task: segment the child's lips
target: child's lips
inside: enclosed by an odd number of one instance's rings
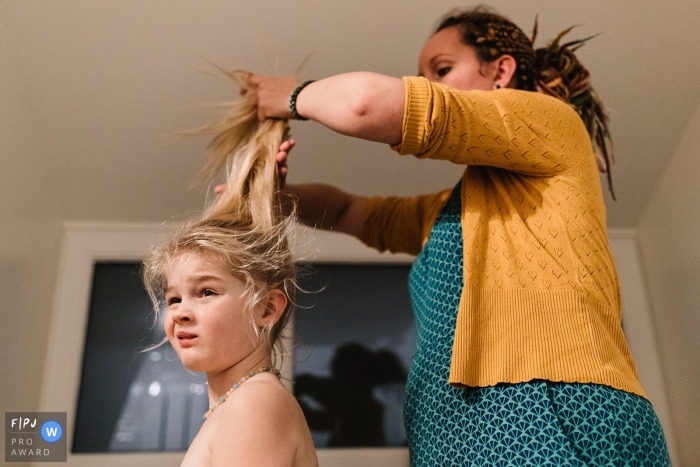
[[[188,347],[194,344],[195,340],[199,337],[197,334],[181,331],[176,334],[180,347]]]

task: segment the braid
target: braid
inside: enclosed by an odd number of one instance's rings
[[[568,103],[575,109],[582,119],[590,135],[598,166],[600,172],[606,174],[609,187],[612,197],[616,200],[612,184],[612,180],[610,167],[614,159],[612,141],[609,129],[609,116],[602,102],[590,83],[590,72],[583,66],[574,53],[579,48],[594,36],[562,44],[560,40],[574,28],[570,27],[563,31],[545,47],[536,50],[538,72],[536,86],[538,91],[558,98]],[[536,20],[533,35],[533,41],[536,36],[537,26]]]
[[[561,39],[574,28],[565,29],[546,47],[535,50],[533,45],[537,35],[537,18],[534,26],[532,39],[528,38],[518,26],[485,6],[478,6],[467,10],[456,10],[449,13],[439,22],[435,32],[451,27],[461,27],[462,43],[474,48],[480,61],[487,63],[493,62],[503,55],[510,55],[516,60],[515,87],[522,90],[537,91],[559,98],[573,107],[581,117],[589,133],[600,173],[606,174],[611,195],[615,199],[610,169],[611,163],[614,161],[611,136],[609,130],[609,117],[601,101],[590,84],[590,74],[573,53],[592,37],[561,44]]]

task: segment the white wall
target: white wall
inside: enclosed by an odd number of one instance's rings
[[[51,161],[46,157],[45,144],[32,112],[31,97],[26,86],[20,61],[12,52],[3,22],[3,5],[0,1],[0,110],[0,227],[0,317],[2,321],[3,337],[0,341],[0,411],[36,410],[42,377],[49,312],[51,307],[60,239],[60,225],[53,220],[54,215],[47,207],[52,196]],[[4,437],[4,424],[1,425],[0,437]]]
[[[655,327],[645,283],[638,247],[636,230],[631,229],[609,229],[610,246],[615,260],[620,282],[622,298],[622,314],[624,331],[632,354],[635,361],[640,381],[656,412],[664,431],[671,458],[676,466],[678,457],[673,422],[668,401],[667,386],[664,375],[659,349],[658,334]]]
[[[638,230],[638,238],[660,349],[668,390],[669,400],[679,452],[679,466],[700,466],[700,340],[700,105],[690,121],[681,140],[654,191],[642,217]]]

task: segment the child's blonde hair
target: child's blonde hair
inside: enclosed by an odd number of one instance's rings
[[[214,135],[209,147],[209,158],[199,178],[205,181],[211,180],[226,166],[226,188],[199,217],[182,223],[167,241],[153,248],[144,263],[143,274],[144,283],[158,314],[162,313],[169,269],[175,260],[188,253],[213,256],[231,275],[245,283],[245,312],[250,314],[252,327],[257,336],[260,332],[253,319],[253,310],[266,298],[269,291],[279,289],[287,296],[287,305],[281,318],[263,331],[272,350],[282,330],[290,319],[297,288],[295,264],[292,257],[290,241],[296,215],[284,212],[277,187],[276,153],[288,132],[288,123],[282,120],[258,121],[254,89],[246,89],[246,71],[224,72],[247,92],[241,99],[229,105],[229,109],[213,122],[187,134],[192,135]]]

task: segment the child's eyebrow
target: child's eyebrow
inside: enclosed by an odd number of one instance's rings
[[[188,279],[188,282],[193,283],[199,283],[209,281],[218,281],[220,282],[224,280],[217,276],[207,275],[201,275],[199,276],[193,276]]]
[[[198,276],[193,276],[187,279],[188,283],[198,284],[203,282],[210,281],[223,282],[223,279],[217,276],[207,275],[200,275]],[[173,286],[168,286],[165,290],[166,294],[173,290]]]

